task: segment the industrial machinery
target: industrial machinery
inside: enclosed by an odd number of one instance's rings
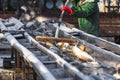
[[[1,39],[5,40],[7,44],[8,44],[11,51],[9,51],[10,55],[11,55],[10,58],[3,58],[3,68],[7,69],[9,68],[12,75],[10,77],[12,76],[11,80],[46,80],[110,80],[115,80],[120,79],[120,58],[119,53],[120,55],[120,49],[119,45],[114,43],[92,35],[86,33],[78,29],[77,28],[77,20],[76,18],[71,16],[66,13],[64,15],[63,21],[61,22],[60,29],[58,35],[58,37],[55,37],[55,33],[56,29],[58,26],[58,19],[60,15],[61,12],[60,12],[59,8],[64,5],[65,1],[66,0],[16,0],[10,3],[9,0],[1,0],[2,3],[8,3],[6,4],[1,6],[1,14],[6,13],[6,14],[13,13],[17,10],[19,12],[15,14],[15,17],[10,17],[14,15],[8,16],[3,17],[7,19],[0,18],[0,29],[1,33],[0,38]],[[111,9],[110,5],[106,5],[104,10],[108,9],[109,10],[103,13],[100,13],[101,22],[101,32],[102,30],[101,36],[113,36],[119,35],[119,31],[119,27],[115,28],[116,24],[118,26],[115,21],[116,19],[112,17],[111,18],[111,14],[115,14],[114,16],[119,19],[118,16],[119,11],[116,8],[115,11]],[[19,6],[16,7],[12,5],[19,2],[17,1],[22,1],[25,2],[23,6],[22,2]],[[118,31],[114,31],[118,33],[113,33],[113,30],[114,32],[113,28],[118,30]],[[11,6],[11,9],[8,9],[8,5]],[[71,25],[72,23],[75,27],[70,27]],[[110,27],[112,30],[108,30],[110,26],[112,26],[112,27]],[[106,30],[106,25],[107,29],[104,34],[104,30]],[[113,22],[109,20],[114,19]],[[0,76],[1,80],[4,78]],[[67,5],[72,6],[70,3]],[[115,22],[114,26],[111,25]],[[109,4],[110,4],[109,0],[107,0]],[[106,35],[107,31],[109,33]],[[103,1],[105,4],[105,0]],[[109,16],[105,15],[109,14]]]
[[[8,60],[10,64],[14,64],[13,66],[8,69],[14,69],[18,71],[15,74],[13,71],[15,78],[12,80],[17,79],[21,79],[30,80],[28,79],[35,80],[50,80],[48,79],[57,80],[97,80],[105,80],[103,79],[109,80],[107,79],[115,80],[119,79],[119,66],[120,58],[119,54],[120,52],[119,45],[116,44],[105,40],[101,38],[88,34],[76,28],[72,28],[72,29],[66,27],[66,26],[63,22],[60,26],[60,30],[59,33],[58,38],[54,38],[56,28],[58,27],[58,22],[56,21],[47,20],[42,22],[41,21],[38,27],[36,28],[31,29],[30,27],[34,27],[32,25],[28,28],[26,28],[26,24],[21,23],[17,18],[12,17],[8,19],[0,19],[0,27],[2,35],[1,38],[5,38],[8,42],[11,47],[12,52],[11,55],[11,61],[10,59]],[[8,68],[10,66],[8,65],[5,66],[4,68]],[[6,59],[5,57],[5,61],[6,63]]]

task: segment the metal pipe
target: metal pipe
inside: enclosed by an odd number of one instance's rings
[[[7,40],[8,40],[12,47],[13,47],[19,51],[27,61],[31,63],[36,72],[39,76],[42,75],[43,79],[46,80],[51,80],[49,79],[53,80],[57,80],[55,78],[43,64],[35,55],[23,46],[9,33],[7,32],[5,32],[4,35]],[[7,29],[1,21],[0,20],[0,25],[2,29]]]
[[[99,37],[86,33],[76,28],[73,28],[72,31],[75,32],[79,33],[81,37],[82,36],[83,36],[90,39],[90,40],[94,42],[94,44],[98,44],[96,45],[100,46],[102,45],[105,49],[112,51],[115,51],[113,52],[119,55],[120,55],[120,45],[117,44],[113,42],[108,41]],[[87,40],[86,40],[87,42],[89,41]],[[91,46],[91,48],[92,48],[92,47]]]
[[[60,25],[62,21],[63,15],[65,11],[62,11],[60,15],[60,16],[57,29],[56,28],[55,37],[57,38],[59,34]],[[64,6],[66,6],[69,2],[69,0],[67,0]]]

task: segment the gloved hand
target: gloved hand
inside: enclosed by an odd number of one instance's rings
[[[70,8],[66,6],[62,6],[64,7],[60,8],[61,11],[65,11],[69,13],[71,16],[73,14],[73,10]]]

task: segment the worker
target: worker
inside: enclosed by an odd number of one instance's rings
[[[90,34],[97,36],[99,36],[99,31],[100,33],[99,26],[99,12],[98,3],[97,5],[98,0],[69,0],[71,1],[73,6],[72,9],[66,6],[63,6],[61,9],[61,11],[66,11],[70,13],[70,15],[74,16],[78,18],[78,23],[80,30],[82,30]]]

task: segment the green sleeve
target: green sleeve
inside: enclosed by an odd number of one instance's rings
[[[74,8],[72,9],[77,8],[77,0],[70,0],[71,4],[72,2],[73,7]]]
[[[88,2],[90,3],[84,3],[86,4],[79,5],[76,7],[73,6],[74,13],[73,16],[75,16],[79,18],[86,17],[87,17],[93,13],[94,13],[94,12],[96,8],[95,7],[96,3],[92,2]]]

